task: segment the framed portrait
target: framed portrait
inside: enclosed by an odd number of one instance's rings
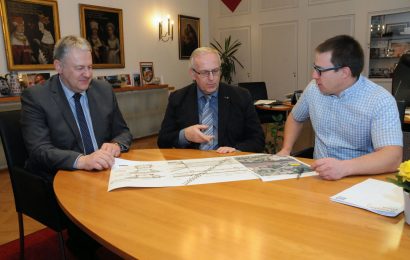
[[[96,6],[80,4],[80,15],[81,35],[89,41],[92,48],[93,68],[125,68],[124,50],[123,29],[123,19],[122,10],[120,9]]]
[[[404,22],[402,23],[398,23],[386,24],[385,32],[385,36],[395,36],[403,34],[404,30],[404,29],[408,27],[408,23]]]
[[[145,85],[152,84],[153,78],[154,80],[154,75],[153,62],[140,62],[140,70],[142,85]]]
[[[53,53],[55,44],[60,38],[58,10],[57,0],[1,0],[1,15],[8,69],[11,71],[18,70],[42,70],[53,69]]]
[[[194,50],[200,46],[200,18],[193,17],[181,15],[178,15],[178,28],[179,38],[178,36],[179,42],[179,59],[181,60],[185,59],[189,59],[191,54]]]

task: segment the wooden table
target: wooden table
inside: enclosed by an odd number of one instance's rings
[[[54,186],[57,197],[64,210],[74,222],[102,244],[124,258],[153,259],[324,259],[410,259],[410,226],[404,223],[403,213],[394,219],[330,201],[329,197],[369,177],[351,177],[336,181],[326,181],[316,177],[267,182],[255,180],[191,186],[163,188],[125,188],[107,192],[109,171],[91,173],[83,171],[70,172],[61,170],[55,178]],[[158,160],[196,158],[219,156],[214,152],[171,149],[153,150],[134,150],[122,155],[122,158],[140,160]],[[385,180],[387,174],[372,177]]]

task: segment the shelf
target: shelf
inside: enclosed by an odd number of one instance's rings
[[[370,40],[373,41],[384,41],[388,40],[386,41],[394,40],[409,39],[410,41],[410,34],[408,35],[399,35],[383,37],[371,37]]]

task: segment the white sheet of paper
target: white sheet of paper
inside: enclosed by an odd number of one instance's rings
[[[403,211],[404,206],[403,189],[392,183],[391,183],[370,178],[349,188],[329,198],[333,201],[344,204],[365,209],[378,214],[391,217],[395,217]]]
[[[257,179],[258,177],[249,169],[234,159],[234,157],[215,157],[215,158],[180,160],[156,161],[130,161],[116,158],[115,163],[111,171],[108,188],[109,191],[117,188],[126,187],[155,187],[178,186],[201,184],[233,181]]]
[[[277,101],[278,100],[258,100],[254,102],[254,105],[269,105]]]

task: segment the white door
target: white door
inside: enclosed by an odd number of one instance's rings
[[[268,98],[283,100],[286,94],[291,93],[297,89],[297,57],[298,53],[297,42],[297,22],[290,22],[288,23],[274,23],[261,25],[260,29],[261,45],[260,52],[262,73],[261,74],[262,80],[266,82],[268,94]]]

